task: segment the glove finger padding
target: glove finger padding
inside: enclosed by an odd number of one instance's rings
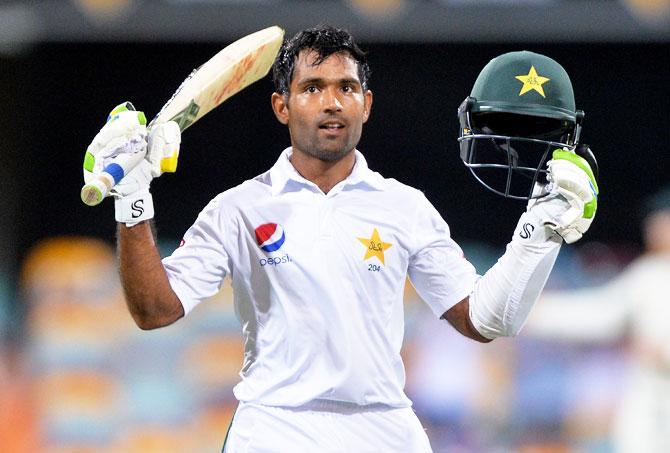
[[[131,103],[125,102],[115,107],[108,116],[106,123],[94,138],[87,150],[84,161],[84,178],[87,184],[104,171],[113,176],[116,183],[108,193],[115,197],[115,217],[117,221],[123,223],[128,227],[152,218],[154,214],[153,203],[149,188],[152,178],[151,163],[146,159],[147,151],[147,134],[146,119],[143,113],[136,111]]]
[[[172,121],[152,126],[149,133],[147,159],[151,165],[151,172],[153,177],[157,177],[166,172],[175,172],[177,167],[181,138],[181,132],[177,123]]]
[[[548,179],[558,191],[563,191],[565,195],[569,193],[566,197],[569,201],[573,200],[581,200],[575,204],[583,204],[583,217],[590,218],[594,216],[597,209],[598,186],[590,166],[587,161],[583,158],[570,151],[562,150],[555,150],[551,161],[547,163],[549,170]]]
[[[115,107],[108,116],[106,124],[96,135],[87,149],[84,160],[83,171],[84,179],[87,184],[92,180],[94,175],[99,173],[117,157],[124,154],[141,154],[143,158],[146,153],[146,119],[143,113],[135,111],[131,103],[126,102]]]
[[[587,161],[573,152],[564,150],[554,150],[553,159],[548,163],[549,171],[548,178],[550,182],[548,189],[551,193],[555,193],[564,203],[564,208],[562,212],[557,207],[548,211],[541,198],[533,205],[542,219],[543,224],[562,236],[567,243],[577,242],[588,229],[597,210],[598,186],[592,171]]]

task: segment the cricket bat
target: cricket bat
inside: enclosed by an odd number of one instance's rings
[[[284,30],[277,26],[272,26],[241,38],[223,49],[200,67],[192,71],[149,124],[148,128],[171,120],[176,122],[182,132],[205,115],[232,96],[266,75],[272,66],[283,40]],[[140,162],[143,156],[131,155],[120,155],[90,182],[83,186],[80,197],[86,205],[93,206],[99,204],[119,181]]]

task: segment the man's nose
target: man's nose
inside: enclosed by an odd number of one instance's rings
[[[342,104],[339,98],[337,90],[333,89],[326,89],[324,92],[324,96],[323,103],[324,111],[329,112],[334,112],[342,110]]]

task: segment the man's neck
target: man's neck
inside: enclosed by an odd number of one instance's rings
[[[321,189],[323,193],[327,193],[336,185],[347,178],[352,172],[356,159],[354,149],[341,159],[336,161],[323,161],[298,150],[294,149],[290,159],[293,166],[301,176],[317,185]]]

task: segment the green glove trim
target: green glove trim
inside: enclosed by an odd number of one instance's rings
[[[116,115],[121,112],[126,111],[135,111],[133,104],[127,101],[123,103],[116,106],[110,113],[107,121],[114,120]],[[137,114],[138,116],[138,120],[141,125],[146,125],[147,121],[144,112],[138,110]]]
[[[569,161],[576,165],[586,173],[589,178],[591,184],[594,191],[594,198],[589,202],[585,204],[583,217],[588,219],[593,218],[597,209],[597,198],[599,193],[599,189],[591,168],[587,161],[573,152],[559,149],[553,150],[552,159],[561,159]]]
[[[124,111],[135,110],[133,106],[130,102],[124,102],[113,108],[114,109],[110,112],[110,116],[112,116],[119,113]]]
[[[84,169],[90,172],[93,172],[93,170],[95,162],[95,158],[92,153],[91,153],[87,151],[85,155],[84,164]]]

